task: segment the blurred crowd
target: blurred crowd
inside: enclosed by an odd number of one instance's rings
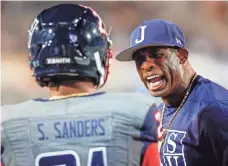
[[[190,51],[190,59],[194,67],[198,73],[228,88],[228,22],[228,2],[213,2],[209,1],[193,2],[182,1],[184,2],[154,1],[128,1],[124,2],[118,1],[113,2],[109,1],[97,2],[93,1],[77,2],[60,1],[56,2],[51,1],[47,2],[26,1],[1,1],[1,83],[1,104],[13,104],[35,97],[48,97],[47,89],[43,88],[39,88],[31,77],[31,73],[28,64],[27,39],[27,32],[35,16],[43,9],[59,3],[78,3],[92,7],[100,14],[108,29],[112,27],[111,36],[114,44],[113,51],[115,55],[128,46],[130,33],[134,28],[144,20],[148,20],[158,18],[166,19],[174,22],[180,26],[184,31],[187,43],[187,47]],[[108,84],[102,89],[108,91],[120,91],[129,92],[138,91],[147,94],[145,89],[139,80],[133,64],[131,62],[127,63],[121,63],[113,60],[112,72]]]

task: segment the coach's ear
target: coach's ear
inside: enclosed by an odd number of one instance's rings
[[[183,48],[179,48],[177,52],[177,55],[180,60],[180,64],[185,64],[185,63],[188,59],[188,50]]]

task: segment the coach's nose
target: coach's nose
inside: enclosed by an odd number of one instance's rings
[[[154,58],[149,58],[148,55],[142,65],[142,70],[149,72],[153,70],[155,66],[155,62]]]

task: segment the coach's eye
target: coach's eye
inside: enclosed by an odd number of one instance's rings
[[[141,66],[146,59],[146,57],[142,55],[139,55],[135,56],[135,61],[137,66]]]
[[[155,58],[161,58],[164,54],[160,52],[156,52],[155,54]]]

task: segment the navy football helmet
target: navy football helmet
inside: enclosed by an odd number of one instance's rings
[[[74,80],[86,78],[89,78],[93,80],[95,85],[99,88],[104,85],[108,77],[110,61],[112,57],[111,46],[111,40],[110,40],[104,24],[98,14],[92,9],[86,6],[70,4],[61,4],[44,10],[36,17],[29,30],[28,47],[30,54],[29,60],[32,71],[37,83],[41,86],[49,86],[57,84],[61,81],[66,80]]]

